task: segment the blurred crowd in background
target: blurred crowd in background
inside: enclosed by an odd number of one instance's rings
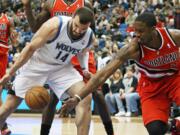
[[[139,0],[91,0],[92,4],[94,8],[96,25],[95,33],[97,38],[98,43],[98,47],[94,49],[95,56],[97,63],[97,69],[99,70],[107,64],[116,54],[119,49],[130,42],[135,35],[133,28],[133,23],[138,14],[148,11],[154,13],[157,19],[157,27],[163,27],[180,29],[180,1],[178,0]],[[140,98],[136,92],[136,87],[138,82],[139,74],[135,66],[132,61],[128,61],[121,67],[108,79],[103,87],[103,91],[109,109],[112,115],[119,116],[132,116],[133,114],[138,115],[139,113],[139,106],[137,100]],[[6,12],[14,21],[16,29],[19,34],[19,46],[15,48],[13,47],[10,48],[9,57],[9,68],[16,59],[23,48],[31,39],[33,34],[28,24],[21,0],[9,0],[9,6],[6,10]],[[32,5],[34,14],[38,14],[41,10],[45,1],[46,0],[31,0]],[[126,102],[124,105],[124,101]]]

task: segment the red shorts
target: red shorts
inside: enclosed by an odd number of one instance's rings
[[[166,77],[158,79],[149,79],[145,77],[142,76],[139,82],[138,87],[138,91],[140,96],[142,108],[142,113],[144,124],[146,125],[150,122],[155,120],[159,120],[163,121],[167,123],[169,116],[170,110],[170,106],[172,102],[175,102],[179,107],[180,103],[180,71],[178,74],[168,77]]]
[[[2,55],[1,53],[0,58],[0,78],[1,78],[5,75],[8,62],[8,58],[6,54]]]

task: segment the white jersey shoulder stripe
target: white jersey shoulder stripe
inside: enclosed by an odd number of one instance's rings
[[[92,30],[90,36],[88,43],[86,47],[87,48],[91,45],[93,34]]]
[[[60,16],[58,16],[59,20],[59,24],[60,22],[59,26],[58,31],[55,37],[51,40],[47,42],[48,44],[51,43],[56,40],[60,33],[62,25],[62,17]]]

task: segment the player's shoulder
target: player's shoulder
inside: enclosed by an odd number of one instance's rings
[[[46,26],[48,30],[49,28],[52,29],[54,28],[55,30],[59,25],[59,18],[56,16],[53,17],[46,21],[43,25],[45,28]],[[53,24],[53,25],[52,26],[52,24]]]
[[[60,16],[55,16],[50,19],[49,18],[49,23],[47,24],[52,24],[52,23],[57,26],[57,24],[59,28],[59,25],[64,26],[67,24],[68,24],[68,23],[71,18],[72,17],[64,16],[58,15]]]
[[[50,19],[52,20],[53,19],[59,19],[64,22],[68,21],[73,17],[61,15],[56,15],[58,16],[54,16]]]
[[[68,16],[62,16],[60,15],[56,17],[60,18],[60,20],[64,23],[68,22],[72,17]]]

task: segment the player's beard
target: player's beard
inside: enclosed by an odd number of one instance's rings
[[[83,35],[80,33],[75,32],[77,31],[72,31],[73,36],[77,38],[81,37]]]
[[[85,33],[77,33],[77,32],[73,30],[72,24],[71,22],[70,28],[70,32],[71,38],[75,40],[79,39],[83,36],[84,36]]]

